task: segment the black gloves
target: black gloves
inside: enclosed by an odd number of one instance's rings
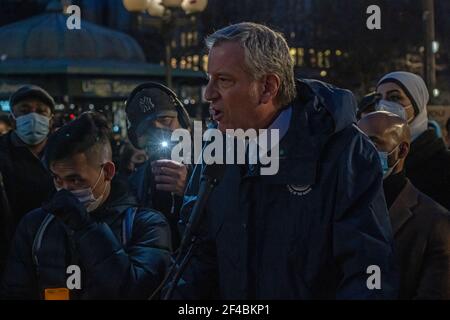
[[[85,227],[91,222],[90,217],[86,209],[82,203],[69,191],[64,189],[59,190],[49,202],[42,206],[43,210],[52,214],[64,223],[66,226],[75,231],[77,231]]]

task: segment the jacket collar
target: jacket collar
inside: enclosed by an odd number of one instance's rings
[[[353,96],[349,91],[340,89],[319,81],[302,79],[297,81],[297,96],[292,105],[292,113],[288,131],[280,142],[279,149],[280,155],[279,170],[276,175],[263,177],[267,182],[273,184],[290,184],[302,186],[309,186],[315,184],[319,159],[325,145],[332,135],[342,130],[355,121],[356,111],[356,104]]]
[[[17,133],[13,130],[6,135],[7,142],[11,152],[18,156],[22,158],[25,157],[35,160],[39,161],[42,165],[44,167],[46,166],[42,160],[44,153],[45,147],[37,157],[22,140],[18,137]]]
[[[136,199],[129,193],[127,184],[119,179],[118,178],[114,178],[111,183],[111,190],[109,195],[107,199],[99,208],[92,212],[92,217],[96,220],[102,221],[108,224],[110,224],[114,221],[119,218],[124,211],[130,207],[137,207],[138,205]]]
[[[392,228],[394,235],[396,234],[407,221],[413,217],[413,209],[418,203],[418,192],[417,190],[407,178],[406,184],[392,205],[389,211]]]

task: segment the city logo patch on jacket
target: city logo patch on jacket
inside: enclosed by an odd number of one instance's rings
[[[297,196],[303,196],[309,193],[312,189],[311,185],[303,185],[305,186],[300,185],[296,185],[290,184],[292,185],[287,185],[287,188],[290,193]]]

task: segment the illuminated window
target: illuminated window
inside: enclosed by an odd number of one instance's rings
[[[186,47],[186,35],[183,31],[181,34],[181,47],[184,47],[182,48]]]
[[[193,35],[193,37],[194,45],[198,45],[198,32],[194,32]]]
[[[180,66],[181,69],[185,69],[186,67],[186,62],[185,57],[181,57]]]
[[[324,66],[324,57],[323,57],[324,55],[322,51],[319,51],[317,54],[318,67],[323,68]]]
[[[204,70],[207,72],[208,60],[208,55],[204,55],[202,59],[203,69]]]
[[[314,49],[310,49],[308,50],[309,56],[309,63],[311,67],[316,67],[317,63],[317,58],[315,54],[315,50]]]
[[[175,58],[171,58],[171,67],[173,68],[177,68],[177,59]]]
[[[199,64],[200,60],[199,55],[194,55],[193,58],[193,69],[197,71],[198,71],[200,66]]]
[[[0,110],[2,111],[9,112],[11,110],[10,105],[8,100],[4,100],[0,101]]]
[[[297,51],[297,58],[298,60],[297,65],[299,66],[303,66],[304,64],[304,48],[298,48]]]
[[[192,46],[193,44],[193,33],[189,32],[187,34],[187,46]]]
[[[335,54],[336,52],[336,56],[341,56],[342,55],[342,51],[340,50],[336,50]]]
[[[289,51],[291,58],[295,65],[296,63],[297,65],[297,50],[295,48],[291,48]]]

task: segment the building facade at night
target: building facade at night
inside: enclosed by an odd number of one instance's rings
[[[322,79],[353,90],[362,95],[385,72],[394,69],[406,69],[420,74],[423,70],[422,17],[420,0],[400,0],[396,1],[380,0],[375,1],[363,0],[356,2],[352,0],[257,0],[209,0],[205,12],[176,20],[174,31],[170,38],[172,53],[171,66],[177,68],[198,71],[206,71],[207,58],[203,40],[205,36],[220,28],[236,22],[250,21],[263,23],[285,34],[291,49],[291,55],[295,62],[297,76]],[[159,18],[155,18],[146,13],[130,13],[124,7],[121,0],[62,0],[63,3],[79,5],[82,11],[82,19],[127,33],[137,40],[144,52],[147,62],[163,65],[165,58],[164,44],[165,40],[157,23]],[[447,18],[450,14],[450,2],[445,0],[435,0],[436,12],[436,38],[440,44],[440,51],[436,54],[438,83],[443,94],[450,91],[446,84],[450,74],[449,61],[449,42],[450,22]],[[0,11],[0,25],[42,12],[49,0],[2,0],[4,10]],[[366,29],[367,5],[378,3],[382,10],[383,29],[379,31],[370,31]],[[186,86],[181,95],[188,98],[185,102],[196,102],[202,98],[197,89]]]

